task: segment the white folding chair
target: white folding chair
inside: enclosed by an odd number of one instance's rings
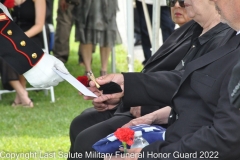
[[[116,57],[115,53],[115,49],[114,45],[111,49],[111,71],[112,73],[116,73]]]
[[[48,91],[50,91],[51,97],[51,102],[55,102],[54,88],[53,87],[43,88],[38,88],[33,87],[29,88],[26,88],[27,91],[42,90],[44,91],[45,95],[48,95]],[[48,54],[49,54],[48,46],[48,42],[47,37],[46,29],[45,25],[44,25],[42,33],[43,33],[44,46],[43,51]],[[15,92],[15,90],[10,91],[8,90],[0,90],[0,100],[2,100],[2,94]],[[49,69],[51,69],[50,67]]]

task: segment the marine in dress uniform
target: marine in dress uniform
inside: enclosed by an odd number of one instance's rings
[[[10,15],[6,7],[0,2],[0,44],[1,42],[0,49],[0,57],[15,69],[19,74],[23,74],[24,76],[31,85],[35,87],[44,87],[55,86],[60,82],[64,80],[51,69],[54,67],[64,73],[69,73],[62,62],[56,58],[48,54],[45,54],[42,49],[29,38],[25,34],[12,20]]]

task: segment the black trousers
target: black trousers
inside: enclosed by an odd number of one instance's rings
[[[147,28],[146,22],[142,5],[142,2],[138,1],[136,1],[137,11],[138,11],[141,33],[142,46],[144,54],[145,60],[144,64],[150,58],[152,54],[151,47],[152,47],[151,45],[149,36]],[[171,16],[170,8],[167,6],[161,6],[161,13],[158,14],[161,14],[160,21],[160,27],[162,31],[162,34],[163,42],[171,35],[174,30],[175,26],[174,22],[172,21]],[[149,15],[152,24],[152,16],[153,6],[150,4],[146,4],[148,9]]]
[[[134,118],[126,116],[119,116],[113,115],[115,111],[116,110],[113,110],[101,112],[96,111],[94,108],[92,108],[85,111],[80,115],[75,118],[72,122],[70,128],[70,138],[71,144],[70,151],[70,155],[73,155],[77,153],[82,153],[80,154],[84,157],[80,159],[84,159],[85,153],[95,152],[95,151],[92,147],[92,145],[101,139],[114,132],[118,128],[127,123]],[[100,158],[85,158],[88,160],[100,160]],[[72,159],[78,159],[73,156],[68,158],[69,160]]]

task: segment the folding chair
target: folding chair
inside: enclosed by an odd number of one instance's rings
[[[115,49],[114,45],[111,49],[111,69],[112,73],[116,73],[116,57],[115,53]]]
[[[42,90],[44,91],[45,95],[48,95],[48,91],[50,91],[51,97],[51,102],[55,102],[54,88],[53,87],[43,88],[37,88],[31,87],[33,88],[26,88],[27,91]],[[45,25],[44,25],[42,33],[43,33],[43,37],[44,45],[43,51],[48,54],[49,54],[48,44],[47,37],[46,29]],[[2,94],[15,92],[15,90],[11,91],[7,90],[0,90],[0,100],[2,100]]]

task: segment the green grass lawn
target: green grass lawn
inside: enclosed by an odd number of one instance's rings
[[[0,159],[10,159],[10,156],[20,156],[20,158],[15,157],[12,159],[27,159],[28,155],[32,159],[66,159],[64,154],[67,154],[70,145],[68,136],[69,126],[73,118],[79,114],[85,109],[92,106],[90,101],[83,100],[76,89],[66,82],[62,82],[58,86],[54,87],[56,102],[51,104],[50,99],[50,94],[46,96],[42,91],[37,92],[35,91],[30,91],[29,95],[33,100],[35,105],[33,109],[20,108],[12,108],[11,104],[14,98],[15,93],[3,94],[0,103],[0,112],[1,116],[0,125]],[[69,60],[66,64],[66,66],[74,77],[84,74],[84,67],[78,65],[78,57],[77,53],[78,49],[78,43],[74,42],[74,30],[71,34],[71,48]],[[116,64],[117,72],[127,71],[127,55],[126,50],[121,44],[116,47]],[[93,71],[97,77],[99,76],[100,66],[100,60],[99,49],[98,47],[93,55]],[[140,62],[136,61],[134,65],[135,71],[140,71],[142,67]],[[108,72],[111,72],[111,63],[109,58],[109,67]]]

